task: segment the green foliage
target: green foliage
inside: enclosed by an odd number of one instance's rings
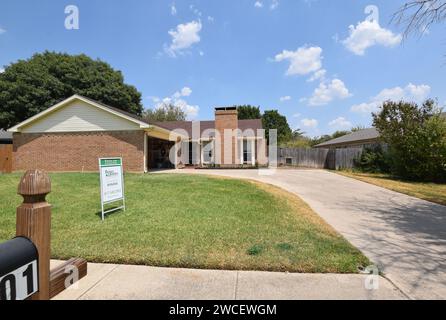
[[[281,250],[286,251],[293,249],[293,246],[291,244],[287,243],[281,243],[277,245],[277,248]]]
[[[366,128],[365,126],[360,125],[353,127],[351,130],[351,132],[357,132],[363,130],[367,129]]]
[[[149,123],[154,122],[178,121],[186,121],[186,114],[180,107],[170,104],[164,105],[160,108],[144,110],[143,114],[143,118],[149,122]]]
[[[21,60],[6,67],[5,72],[0,74],[0,128],[7,129],[75,94],[79,94],[106,104],[137,115],[142,114],[141,95],[135,87],[125,84],[121,71],[116,71],[108,64],[99,60],[93,60],[85,55],[71,55],[46,51],[41,54],[36,54],[28,60]]]
[[[332,140],[351,133],[350,131],[337,131],[330,135],[325,135],[313,138],[310,142],[310,146],[313,147],[319,144]]]
[[[378,146],[366,148],[361,155],[355,161],[355,167],[361,171],[369,173],[389,173],[389,160],[388,155],[385,151],[381,145],[376,145]]]
[[[293,138],[287,141],[280,144],[280,147],[291,148],[309,148],[312,146],[312,142],[311,138],[305,137],[300,137],[298,138]]]
[[[241,120],[257,119],[261,119],[262,117],[260,109],[260,107],[257,107],[249,105],[239,105],[241,106],[236,106],[238,110],[238,119]]]
[[[266,131],[266,135],[269,142],[269,130],[277,129],[277,139],[279,145],[286,142],[290,140],[292,136],[292,131],[287,121],[287,118],[279,113],[278,110],[272,110],[268,111],[265,111],[263,117],[262,116],[263,127]]]
[[[436,104],[433,100],[427,100],[420,107],[414,103],[398,102],[385,102],[380,112],[373,115],[374,126],[380,131],[381,139],[389,145],[390,170],[393,175],[406,179],[430,181],[446,181],[446,124],[444,119],[440,115],[440,111]]]
[[[262,245],[255,245],[253,246],[247,250],[248,255],[255,256],[260,255],[264,249]]]

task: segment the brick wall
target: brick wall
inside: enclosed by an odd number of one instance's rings
[[[220,164],[224,165],[228,165],[235,164],[239,163],[237,140],[234,136],[232,139],[232,151],[231,150],[231,146],[226,146],[224,142],[225,140],[225,129],[235,130],[238,129],[238,110],[231,110],[223,111],[219,110],[215,112],[215,128],[220,134],[221,139],[221,143]],[[228,154],[227,158],[231,152],[232,152],[232,158],[225,161],[225,154]]]
[[[106,132],[64,133],[50,133],[34,134],[14,133],[13,142],[13,170],[43,169],[49,171],[98,171],[98,158],[103,157],[122,157],[124,164],[124,170],[132,172],[144,172],[144,131],[112,131]]]

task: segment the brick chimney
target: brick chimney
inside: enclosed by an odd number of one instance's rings
[[[231,146],[225,146],[224,140],[225,140],[224,133],[225,135],[225,130],[234,130],[238,129],[238,112],[236,107],[226,107],[222,108],[215,108],[215,129],[220,133],[221,139],[221,165],[233,165],[239,162],[238,158],[239,159],[237,151],[237,139],[234,137],[232,138],[232,159],[225,159],[225,151],[226,149],[229,158],[230,148]]]

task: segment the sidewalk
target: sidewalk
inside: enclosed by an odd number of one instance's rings
[[[316,299],[352,299],[357,300],[372,299],[405,299],[404,295],[387,280],[381,277],[378,290],[366,290],[364,284],[366,276],[362,275],[306,274],[293,274],[264,272],[176,269],[140,266],[88,263],[88,275],[78,283],[78,288],[69,288],[53,299],[58,300],[115,300],[119,299],[192,300],[211,300],[215,299],[224,300],[275,300],[288,299],[293,300]],[[62,261],[52,261],[51,266],[56,267]]]

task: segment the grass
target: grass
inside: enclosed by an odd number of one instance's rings
[[[187,175],[147,175],[127,174],[125,178],[127,210],[110,214],[103,223],[100,218],[99,178],[97,174],[64,173],[51,175],[53,192],[47,197],[52,206],[52,257],[58,259],[81,257],[93,262],[137,264],[159,266],[214,269],[286,271],[293,272],[356,273],[359,266],[369,265],[367,258],[338,234],[297,197],[275,187],[254,182]],[[15,236],[15,209],[22,200],[16,193],[20,174],[0,175],[0,242]]]
[[[446,184],[416,182],[404,181],[393,178],[391,176],[383,174],[364,173],[349,171],[341,171],[337,173],[385,188],[415,197],[442,205],[446,205]]]

